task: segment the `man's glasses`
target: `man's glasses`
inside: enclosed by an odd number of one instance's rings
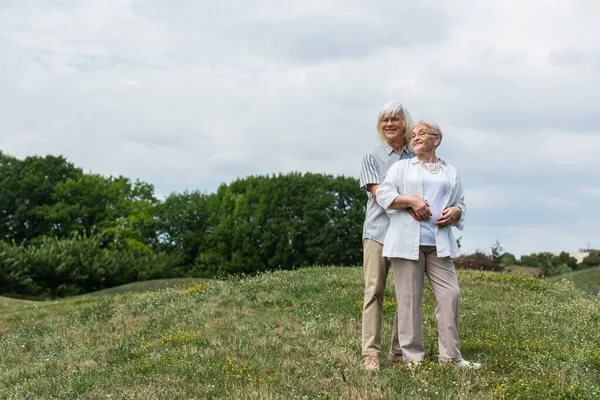
[[[386,123],[386,124],[390,122],[391,121],[392,123],[396,123],[401,121],[401,118],[399,117],[384,117],[386,118],[382,118],[381,121],[382,123]]]

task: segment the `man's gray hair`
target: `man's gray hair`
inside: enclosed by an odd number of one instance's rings
[[[381,128],[381,122],[384,118],[393,116],[398,113],[401,114],[404,121],[405,129],[404,137],[405,141],[405,144],[410,144],[410,139],[411,129],[413,125],[411,116],[408,110],[399,102],[388,102],[382,106],[378,116],[376,128],[377,128],[377,136],[382,142],[385,141],[385,136]]]

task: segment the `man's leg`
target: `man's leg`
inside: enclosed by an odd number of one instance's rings
[[[383,304],[383,298],[387,276],[388,267],[387,261],[382,255],[383,245],[371,239],[365,239],[363,243],[363,262],[364,284],[364,298],[362,322],[362,356],[378,355],[381,348],[381,320]]]

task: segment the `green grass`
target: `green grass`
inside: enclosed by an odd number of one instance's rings
[[[567,282],[547,282],[520,275],[459,271],[461,294],[460,338],[462,354],[468,359],[485,363],[483,371],[464,371],[437,364],[437,342],[431,289],[427,285],[424,309],[424,327],[427,361],[415,371],[383,361],[381,373],[367,375],[361,370],[360,341],[362,293],[362,269],[330,267],[268,273],[252,278],[223,281],[204,281],[138,293],[131,292],[80,297],[40,303],[0,298],[0,399],[366,399],[477,399],[600,398],[600,349],[597,342],[600,329],[600,309],[598,301]],[[388,351],[391,324],[395,307],[390,286],[384,304],[383,355]]]
[[[549,278],[548,277],[548,281],[554,282],[558,282],[564,279],[574,282],[576,286],[582,289],[587,290],[592,290],[597,294],[600,287],[600,267],[595,267],[578,271],[572,272]]]
[[[172,279],[148,280],[149,281],[136,282],[112,288],[101,290],[87,295],[93,296],[99,296],[120,294],[129,293],[136,293],[168,288],[175,288],[187,286],[193,281],[199,282],[206,281],[205,279],[181,278],[176,278]]]
[[[515,274],[523,274],[538,278],[541,277],[542,273],[541,269],[532,267],[527,267],[515,265],[509,265],[504,267],[503,271],[508,272]]]

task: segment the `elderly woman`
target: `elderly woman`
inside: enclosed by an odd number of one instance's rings
[[[411,128],[410,141],[416,157],[396,162],[389,170],[383,182],[376,191],[377,201],[389,213],[390,224],[384,240],[383,255],[391,259],[398,307],[398,335],[405,363],[419,363],[424,359],[425,351],[422,339],[422,310],[424,275],[427,275],[436,298],[435,312],[438,328],[439,360],[467,368],[478,369],[483,365],[464,360],[461,355],[458,340],[459,290],[456,273],[452,260],[459,255],[458,245],[451,229],[452,224],[462,230],[465,211],[463,191],[457,169],[436,156],[436,150],[442,140],[442,132],[438,125],[429,121],[419,121]]]

